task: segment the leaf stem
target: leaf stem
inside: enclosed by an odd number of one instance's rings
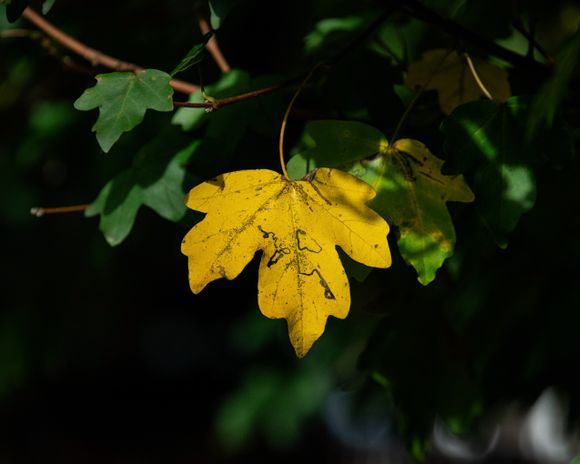
[[[389,144],[395,143],[396,139],[402,127],[404,122],[408,116],[410,112],[431,81],[447,58],[453,51],[452,49],[449,49],[445,55],[441,59],[430,75],[426,82],[418,89],[413,97],[407,106],[403,114],[398,122],[396,127],[390,140]]]
[[[288,106],[282,121],[280,130],[279,141],[279,159],[281,167],[284,177],[290,181],[288,173],[286,169],[284,158],[284,139],[287,122],[293,106],[296,100],[306,84],[315,72],[315,71],[326,63],[319,63],[313,67],[303,80],[295,92]]]
[[[81,205],[76,205],[60,207],[54,207],[50,208],[38,207],[31,208],[30,212],[33,216],[37,217],[41,217],[48,214],[62,214],[67,213],[82,212],[86,210],[89,206],[89,204],[79,204]]]
[[[86,45],[73,37],[67,34],[55,26],[28,6],[23,13],[23,17],[32,23],[54,40],[66,48],[72,51],[90,62],[93,66],[100,65],[116,71],[131,71],[136,72],[145,69],[135,64],[123,61],[103,53]],[[175,90],[182,93],[189,94],[196,92],[199,86],[187,82],[176,79],[172,79],[170,82],[171,87]]]
[[[489,100],[494,100],[491,94],[487,88],[484,84],[476,70],[473,62],[471,58],[468,53],[463,53],[466,60],[470,70],[477,84],[482,92]]]

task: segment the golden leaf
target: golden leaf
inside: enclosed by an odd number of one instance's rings
[[[353,176],[338,170],[321,168],[307,179],[292,181],[271,170],[247,170],[228,173],[194,187],[187,196],[186,203],[189,208],[206,213],[206,217],[189,231],[182,243],[182,252],[189,257],[189,280],[192,291],[197,294],[211,281],[221,278],[235,279],[258,250],[263,250],[259,269],[258,301],[261,312],[268,318],[287,318],[290,339],[298,357],[303,357],[323,332],[329,315],[342,319],[347,316],[350,305],[349,283],[336,250],[337,244],[353,259],[369,266],[383,268],[390,267],[391,257],[386,238],[389,231],[388,223],[366,205],[376,194],[369,185]]]
[[[441,49],[434,49],[424,53],[421,59],[409,66],[405,80],[405,86],[415,90],[423,87],[427,90],[437,90],[440,107],[445,114],[449,114],[459,105],[479,99],[485,95],[469,67],[466,57],[458,52]],[[480,79],[495,101],[504,102],[511,96],[511,91],[507,72],[495,65],[478,58],[472,58],[473,65]]]

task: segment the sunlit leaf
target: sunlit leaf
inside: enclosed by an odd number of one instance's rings
[[[444,113],[449,114],[459,105],[482,98],[485,94],[476,81],[473,74],[470,70],[465,56],[455,51],[440,49],[435,49],[423,53],[421,60],[410,65],[405,80],[405,85],[416,90],[423,88],[437,91],[441,108]],[[503,102],[508,99],[511,93],[507,72],[497,66],[476,57],[472,57],[473,64],[480,79],[495,101]]]
[[[352,167],[350,172],[371,184],[378,194],[370,205],[391,224],[399,227],[400,235],[398,243],[402,257],[417,270],[419,281],[426,285],[435,278],[435,274],[446,258],[452,255],[455,242],[455,231],[445,203],[449,201],[469,202],[473,200],[473,195],[461,176],[446,176],[441,174],[442,161],[431,154],[421,142],[408,139],[397,140],[391,147],[382,133],[371,126],[353,121],[319,121],[308,124],[303,138],[309,148],[293,157],[288,164],[292,176],[303,176],[306,170],[321,166],[335,167],[352,165],[354,161],[363,160]],[[358,270],[355,274],[359,280],[365,275]]]
[[[426,285],[434,280],[436,272],[447,258],[452,255],[455,243],[455,232],[451,217],[446,206],[447,201],[473,202],[474,196],[461,175],[455,176],[448,176],[441,173],[443,161],[433,155],[424,144],[415,140],[401,138],[385,150],[383,154],[370,161],[361,163],[363,171],[359,177],[374,187],[378,194],[371,206],[391,223],[399,227],[400,234],[398,244],[402,257],[417,270],[419,282]]]
[[[336,247],[340,246],[350,257],[369,266],[385,268],[392,262],[386,239],[389,228],[384,220],[365,205],[376,195],[367,184],[346,173],[336,170],[320,168],[308,180],[290,181],[270,170],[253,170],[232,172],[201,184],[190,191],[186,201],[188,207],[207,214],[206,218],[192,229],[183,240],[182,251],[189,259],[189,280],[192,291],[197,294],[211,281],[221,278],[235,279],[258,250],[263,250],[259,273],[258,300],[261,311],[266,317],[287,319],[291,341],[298,356],[303,357],[322,334],[329,315],[345,319],[350,307],[349,283],[340,262]]]
[[[169,84],[171,76],[159,70],[150,69],[134,73],[130,72],[118,72],[96,75],[97,84],[93,87],[88,89],[76,100],[74,105],[76,109],[86,111],[99,108],[99,116],[93,128],[99,143],[104,152],[108,152],[113,145],[120,137],[123,132],[129,131],[139,124],[143,119],[147,108],[159,111],[171,111],[173,107],[172,99],[173,91]]]

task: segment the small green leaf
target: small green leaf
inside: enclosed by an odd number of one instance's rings
[[[511,97],[504,105],[488,101],[471,102],[458,108],[443,122],[441,129],[446,136],[445,150],[457,166],[475,169],[474,182],[473,186],[477,199],[476,204],[483,221],[489,229],[498,245],[504,249],[507,245],[508,235],[513,231],[522,215],[534,206],[536,195],[536,186],[533,172],[529,165],[534,160],[536,147],[526,143],[525,130],[526,113],[529,109],[526,100],[519,97]]]
[[[54,6],[55,0],[44,0],[42,4],[42,11],[43,15],[46,15],[52,8]]]
[[[310,122],[306,126],[301,143],[303,147],[298,153],[291,158],[287,164],[287,169],[291,178],[298,179],[318,167],[335,167],[348,165],[354,162],[377,154],[388,145],[385,137],[379,130],[366,124],[354,121],[338,121],[327,120]]]
[[[100,228],[109,244],[113,246],[120,244],[129,234],[132,228],[138,211],[142,205],[148,206],[164,218],[176,222],[183,218],[186,210],[183,200],[185,194],[184,183],[187,175],[185,165],[198,148],[199,141],[191,142],[177,134],[176,137],[169,138],[162,135],[146,146],[136,155],[132,167],[120,173],[105,185],[96,199],[85,212],[87,217],[101,215]],[[187,185],[194,184],[198,179],[188,179]]]
[[[192,66],[201,62],[204,56],[205,46],[214,33],[210,32],[205,34],[201,43],[194,45],[187,54],[181,61],[173,70],[170,76],[174,76],[178,73],[188,69]]]
[[[223,22],[225,18],[236,5],[236,4],[240,3],[240,0],[209,0],[210,18],[211,27],[215,30],[219,28]]]
[[[311,54],[319,51],[328,49],[333,45],[341,44],[344,40],[349,38],[351,34],[359,31],[372,19],[372,15],[366,14],[364,15],[356,15],[337,18],[326,18],[318,22],[315,27],[304,39],[306,53]]]
[[[93,128],[99,143],[104,152],[108,152],[113,145],[120,137],[123,132],[128,132],[142,121],[147,109],[151,109],[159,111],[171,111],[173,107],[172,99],[173,91],[169,84],[171,76],[159,70],[150,69],[135,73],[131,72],[115,72],[96,76],[97,84],[93,87],[86,90],[74,103],[76,109],[83,111],[99,108],[99,117]]]

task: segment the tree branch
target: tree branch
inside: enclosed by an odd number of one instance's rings
[[[433,10],[427,7],[417,0],[398,0],[402,10],[409,15],[428,23],[458,38],[464,39],[483,51],[509,62],[515,66],[545,71],[547,67],[544,64],[514,52],[497,44],[451,20],[443,17]]]
[[[199,108],[204,108],[208,111],[213,111],[225,106],[259,97],[273,92],[280,89],[294,84],[303,80],[310,73],[304,73],[274,85],[235,96],[198,103],[199,102],[183,102],[173,101],[174,107]],[[315,66],[316,69],[326,66],[331,66],[338,62],[351,51],[366,41],[380,24],[387,20],[390,15],[395,11],[395,8],[389,8],[380,15],[352,42],[333,56]]]
[[[205,46],[208,51],[212,56],[217,65],[222,72],[225,73],[229,72],[232,69],[220,49],[215,33],[209,40]],[[204,16],[200,15],[198,21],[200,30],[203,35],[205,35],[212,31],[207,20]]]
[[[100,65],[116,71],[130,71],[137,72],[145,69],[135,64],[123,61],[103,53],[86,45],[69,35],[59,29],[28,6],[23,13],[23,17],[32,23],[50,37],[61,45],[77,54],[90,62],[93,66]],[[170,82],[171,87],[175,90],[182,93],[189,94],[196,92],[199,88],[198,86],[181,80],[173,79]]]

